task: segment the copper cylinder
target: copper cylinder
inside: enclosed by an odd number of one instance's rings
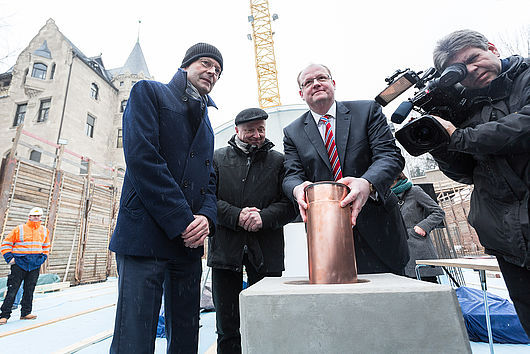
[[[349,207],[341,208],[340,201],[347,195],[349,190],[346,185],[334,182],[319,182],[307,186],[304,190],[308,204],[307,213],[307,232],[309,267],[309,284],[334,284],[353,283],[357,282],[357,274],[351,218],[351,211]]]

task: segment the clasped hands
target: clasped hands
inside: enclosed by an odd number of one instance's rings
[[[191,248],[196,248],[203,245],[205,239],[209,234],[209,221],[205,216],[201,215],[194,215],[194,220],[189,224],[185,230],[181,235],[185,246]]]
[[[355,226],[357,217],[368,198],[370,194],[370,184],[365,178],[345,177],[338,180],[337,182],[347,185],[349,187],[350,191],[346,197],[340,202],[340,207],[351,207],[351,221],[353,226]],[[298,203],[300,214],[304,222],[307,222],[307,203],[304,191],[304,188],[312,183],[307,180],[293,189],[293,195]]]
[[[256,232],[262,228],[262,221],[260,213],[261,210],[255,207],[243,207],[239,215],[239,220],[238,224],[245,230],[251,232]]]

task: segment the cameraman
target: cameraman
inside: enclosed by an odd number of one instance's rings
[[[479,238],[487,253],[496,255],[499,265],[520,320],[526,332],[530,337],[530,246],[529,215],[530,161],[530,59],[516,55],[500,60],[498,50],[480,33],[469,30],[459,30],[450,34],[438,42],[433,54],[435,68],[440,72],[453,63],[464,63],[469,71],[466,77],[461,83],[465,88],[463,94],[469,105],[469,109],[456,128],[451,122],[436,117],[451,136],[449,145],[431,152],[443,172],[452,179],[459,182],[474,185],[468,222],[477,230]]]

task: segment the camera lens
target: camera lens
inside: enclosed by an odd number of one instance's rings
[[[419,145],[432,144],[433,140],[433,132],[431,128],[431,127],[424,125],[420,125],[411,131],[411,135],[415,142],[415,143]]]

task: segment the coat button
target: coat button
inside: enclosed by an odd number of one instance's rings
[[[203,195],[207,194],[206,193],[206,192],[205,188],[201,188],[200,190],[200,194]]]
[[[182,185],[185,189],[186,188],[189,186],[189,182],[186,180],[185,179],[182,183]]]
[[[195,157],[195,152],[192,151],[190,154],[190,157],[193,158]]]
[[[188,97],[186,96],[182,96],[182,100],[185,102],[189,101],[188,100]]]
[[[206,166],[210,166],[210,160],[206,160],[205,163]]]

